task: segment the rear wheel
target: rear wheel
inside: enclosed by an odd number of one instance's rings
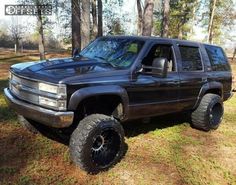
[[[208,131],[212,129],[217,129],[219,126],[222,120],[224,111],[223,104],[223,102],[220,96],[215,94],[207,94],[205,95],[204,95],[198,107],[192,114],[192,124],[195,128],[203,130]]]
[[[105,115],[99,114],[94,114],[89,116],[88,116],[81,121],[78,126],[74,131],[71,136],[70,143],[70,151],[71,157],[75,164],[84,170],[90,173],[96,173],[102,170],[106,170],[107,169],[119,161],[123,155],[124,151],[124,131],[121,125],[118,121],[111,117]]]

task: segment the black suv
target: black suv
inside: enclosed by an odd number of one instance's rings
[[[30,125],[44,125],[48,127],[59,129],[61,133],[70,136],[69,146],[72,160],[83,169],[89,172],[97,172],[108,168],[117,162],[122,157],[124,150],[124,131],[120,122],[140,118],[144,118],[176,112],[191,111],[192,127],[207,131],[217,129],[222,119],[224,110],[223,102],[232,96],[231,84],[232,80],[231,69],[224,52],[221,47],[193,42],[179,40],[150,37],[108,36],[110,37],[101,37],[92,42],[79,53],[75,52],[74,57],[61,59],[53,59],[37,62],[20,63],[11,66],[9,88],[4,89],[7,102]]]

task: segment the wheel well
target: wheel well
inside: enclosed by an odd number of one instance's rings
[[[88,97],[81,101],[78,106],[77,109],[77,114],[79,117],[79,119],[82,119],[87,116],[92,114],[97,113],[106,115],[110,116],[112,115],[117,118],[121,119],[124,113],[124,108],[123,106],[121,97],[117,95],[100,95],[98,96],[94,96]]]
[[[214,89],[210,89],[205,92],[205,94],[211,93],[213,94],[220,95],[218,96],[222,97],[222,93],[221,89],[216,88]]]

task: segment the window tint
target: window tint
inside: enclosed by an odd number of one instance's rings
[[[142,41],[132,39],[120,38],[109,38],[103,37],[105,38],[99,38],[97,39],[82,50],[78,56],[96,60],[101,62],[106,63],[106,62],[117,68],[127,68],[132,65],[132,64],[135,60],[144,44],[144,42]]]
[[[195,47],[179,46],[182,62],[182,70],[185,71],[196,71],[201,70],[203,69],[200,55],[199,50],[199,48]]]
[[[227,60],[223,51],[222,48],[213,46],[205,46],[207,52],[212,66],[212,70],[217,71],[222,71],[229,70],[230,68],[228,64]]]

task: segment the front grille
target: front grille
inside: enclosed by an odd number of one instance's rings
[[[12,73],[9,85],[9,87],[11,91],[14,95],[20,99],[36,104],[39,104],[39,97],[36,92],[38,92],[38,82],[33,81],[23,78],[19,77]]]

